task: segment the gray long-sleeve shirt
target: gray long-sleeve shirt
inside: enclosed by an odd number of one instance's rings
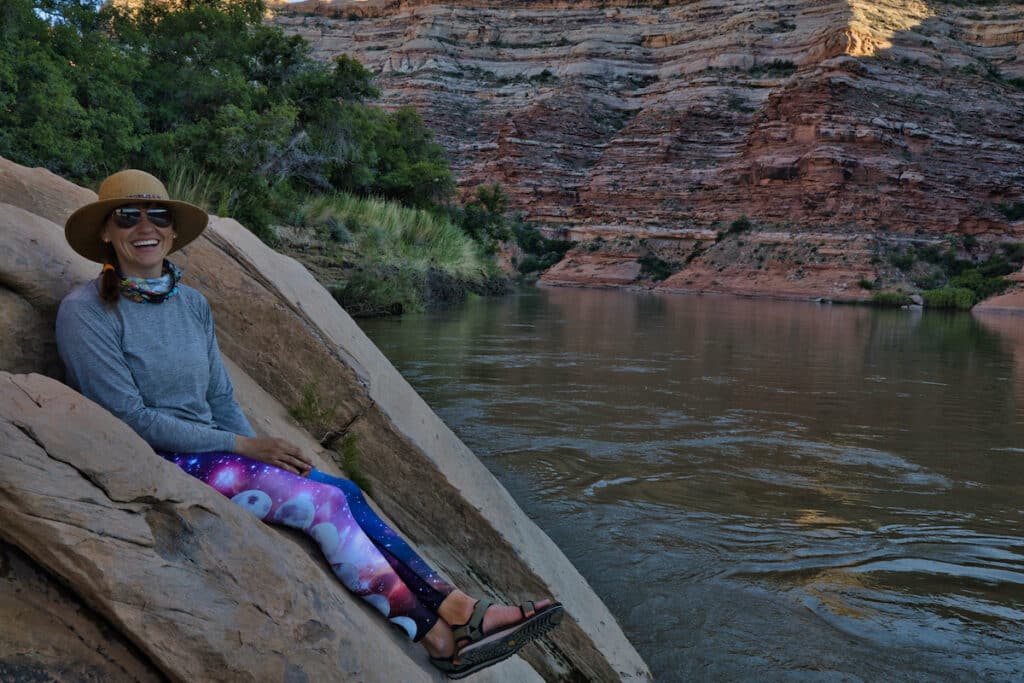
[[[140,303],[122,297],[115,308],[106,305],[99,297],[98,280],[84,284],[66,296],[59,309],[56,326],[58,350],[67,370],[68,384],[124,421],[156,450],[184,453],[229,452],[234,448],[235,435],[256,436],[234,398],[232,385],[220,355],[209,304],[197,290],[179,284],[179,293],[160,304]]]

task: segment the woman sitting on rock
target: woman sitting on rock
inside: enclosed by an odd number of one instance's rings
[[[444,580],[374,513],[354,483],[318,472],[298,447],[281,438],[257,437],[234,398],[233,389],[219,352],[209,305],[200,292],[180,283],[181,272],[165,257],[197,238],[207,226],[208,214],[189,203],[170,200],[161,181],[146,173],[128,169],[105,179],[98,200],[75,211],[64,225],[67,241],[78,254],[104,265],[100,277],[74,290],[62,302],[57,319],[57,342],[70,385],[123,420],[164,457],[262,519],[301,529],[316,540],[340,581],[427,648],[432,663],[453,678],[460,678],[505,659],[561,621],[562,607],[548,600],[511,607],[473,599]]]

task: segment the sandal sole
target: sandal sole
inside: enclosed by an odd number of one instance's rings
[[[530,642],[545,635],[561,622],[564,612],[563,606],[557,602],[505,630],[491,635],[465,648],[459,655],[460,664],[457,671],[446,672],[450,679],[459,679],[505,660],[515,654]]]

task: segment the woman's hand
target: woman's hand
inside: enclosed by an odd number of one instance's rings
[[[240,455],[272,465],[293,473],[305,476],[312,468],[312,462],[304,455],[299,447],[284,439],[271,437],[246,437],[238,435],[235,441],[235,452]]]

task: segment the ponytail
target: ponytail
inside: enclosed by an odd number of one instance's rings
[[[116,264],[117,260],[113,248],[108,245],[108,260],[104,265],[101,274],[99,291],[101,299],[110,307],[116,307],[120,296],[120,278],[117,271]]]

